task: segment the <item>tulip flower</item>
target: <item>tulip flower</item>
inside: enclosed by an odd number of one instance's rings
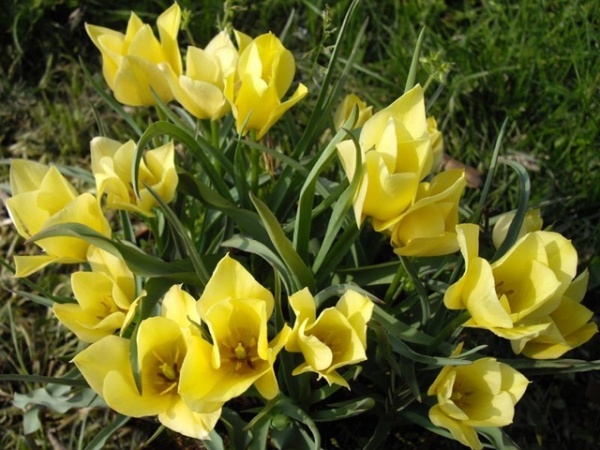
[[[135,298],[135,283],[133,275],[123,260],[96,247],[90,247],[87,258],[94,271],[88,272],[76,272],[71,275],[71,285],[78,304],[68,303],[61,304],[55,303],[52,308],[57,318],[81,340],[85,342],[95,342],[123,327],[127,312]]]
[[[237,66],[237,73],[231,73],[227,78],[225,84],[225,95],[231,106],[233,114],[236,120],[236,129],[239,134],[244,135],[250,130],[256,131],[256,139],[261,139],[266,133],[282,116],[290,108],[306,96],[308,92],[307,87],[300,83],[293,95],[287,101],[280,102],[291,85],[295,72],[295,62],[293,56],[271,32],[257,37],[251,42],[241,51]]]
[[[430,173],[433,162],[431,139],[428,130],[422,87],[417,85],[383,110],[377,113],[365,122],[361,131],[359,141],[361,147],[363,168],[360,185],[354,201],[354,209],[356,220],[359,226],[367,216],[372,218],[373,227],[378,231],[384,230],[388,221],[395,219],[406,211],[412,204],[420,182]],[[351,182],[357,162],[354,143],[349,140],[338,144],[338,153],[347,176]]]
[[[444,303],[450,309],[467,309],[472,317],[463,326],[486,328],[501,337],[512,340],[535,337],[550,326],[548,315],[557,308],[563,295],[571,283],[576,272],[577,262],[577,254],[571,243],[558,233],[539,231],[527,234],[520,240],[504,255],[492,264],[478,256],[478,243],[479,227],[472,224],[463,224],[456,227],[460,248],[465,261],[465,272],[461,279],[449,287],[444,297]]]
[[[26,160],[11,160],[10,183],[13,196],[6,201],[8,212],[19,234],[25,238],[29,238],[41,231],[54,225],[72,222],[85,225],[106,236],[111,237],[111,229],[94,196],[88,193],[77,195],[77,191],[60,173],[57,168]],[[16,277],[25,277],[53,262],[71,264],[85,261],[89,245],[86,241],[78,238],[57,236],[36,241],[37,245],[45,251],[46,255],[24,256],[15,256]]]
[[[436,171],[440,170],[443,161],[444,151],[444,142],[442,133],[438,130],[436,118],[432,117],[427,117],[427,131],[430,137],[432,149],[433,161],[432,166],[432,170]]]
[[[516,214],[516,211],[510,211],[499,216],[497,221],[494,226],[492,234],[493,243],[496,249],[500,247],[505,239],[509,228]],[[517,239],[522,237],[529,232],[538,231],[542,229],[543,223],[539,209],[533,209],[527,211],[522,225],[519,231]]]
[[[140,324],[136,338],[137,344],[137,360],[141,381],[141,391],[137,389],[130,363],[130,340],[116,336],[107,336],[91,345],[72,359],[92,389],[106,401],[107,405],[119,413],[133,417],[158,416],[159,421],[166,427],[190,437],[200,439],[207,439],[220,416],[220,405],[212,405],[209,411],[199,411],[190,409],[183,400],[178,391],[184,381],[181,369],[188,350],[185,336],[177,322],[168,318],[159,316],[146,319]]]
[[[366,360],[366,326],[371,317],[374,305],[368,298],[354,291],[349,290],[340,299],[335,306],[323,310],[317,319],[315,300],[306,288],[290,296],[289,301],[296,315],[296,319],[294,327],[286,345],[286,350],[292,352],[301,352],[306,360],[293,371],[293,375],[309,372],[316,372],[320,378],[325,378],[329,385],[338,384],[349,389],[347,381],[337,371],[342,367]]]
[[[585,271],[573,281],[562,297],[561,301],[557,308],[549,314],[550,326],[534,338],[511,342],[513,349],[517,353],[522,353],[528,357],[538,359],[553,359],[561,357],[564,353],[589,341],[598,331],[598,326],[592,320],[593,312],[581,304],[587,288],[589,273]]]
[[[188,47],[186,58],[186,71],[185,75],[178,76],[169,64],[161,63],[161,69],[166,76],[175,98],[187,111],[197,118],[215,120],[225,115],[231,109],[224,95],[225,78],[230,74],[235,72],[238,58],[238,53],[227,33],[223,31],[210,41],[204,50],[192,46]]]
[[[435,176],[431,182],[420,183],[414,204],[403,214],[385,227],[391,229],[391,242],[396,254],[407,256],[436,256],[452,253],[458,250],[458,242],[455,229],[458,222],[458,212],[459,202],[466,184],[464,170],[452,170],[443,172]]]
[[[444,367],[428,390],[428,395],[437,397],[437,402],[429,411],[429,417],[433,424],[447,429],[457,441],[470,448],[479,450],[483,448],[476,431],[475,427],[500,427],[508,425],[513,421],[515,405],[523,395],[528,385],[528,380],[521,374],[507,364],[500,363],[493,358],[482,358],[468,365]]]
[[[176,2],[156,19],[160,42],[155,36],[150,25],[144,24],[136,14],[132,11],[125,34],[103,27],[86,24],[86,31],[96,47],[100,50],[102,57],[104,78],[118,101],[128,106],[145,106],[157,104],[152,92],[152,89],[163,102],[171,101],[173,95],[164,74],[159,67],[160,63],[168,65],[178,77],[182,72],[182,63],[177,40],[177,36],[181,19],[181,10]]]
[[[354,125],[354,129],[360,128],[372,115],[373,106],[369,106],[354,93],[350,93],[344,98],[342,102],[335,111],[333,120],[334,124],[334,129],[337,131],[341,129],[343,125],[350,116],[354,106],[358,106],[358,118],[356,124]]]
[[[286,324],[273,339],[269,342],[267,324],[273,310],[273,295],[257,282],[241,264],[226,255],[218,264],[197,304],[200,320],[208,327],[212,344],[197,336],[192,336],[189,341],[188,352],[181,369],[180,393],[188,405],[195,409],[206,409],[212,404],[225,402],[244,393],[253,384],[262,396],[268,399],[275,397],[279,391],[278,385],[273,366],[277,355],[283,347],[291,330]]]
[[[170,202],[174,196],[178,181],[174,160],[175,155],[174,146],[172,141],[158,148],[145,152],[144,157],[140,163],[138,183],[139,191],[139,198],[134,194],[132,180],[132,165],[134,160],[136,144],[131,140],[123,144],[117,141],[103,137],[95,137],[91,142],[92,171],[95,177],[98,195],[100,199],[103,194],[107,194],[106,204],[108,208],[128,210],[148,216],[152,215],[152,208],[158,204],[146,186],[148,186],[166,202]]]

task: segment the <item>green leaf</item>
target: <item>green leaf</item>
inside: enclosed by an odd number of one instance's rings
[[[403,256],[398,256],[406,272],[409,276],[415,287],[417,291],[421,307],[421,324],[424,325],[429,321],[431,314],[429,305],[430,301],[427,291],[424,286],[420,279],[417,271],[407,257]]]
[[[407,78],[404,92],[407,92],[414,87],[415,83],[418,66],[425,32],[425,27],[423,27],[420,32],[417,41],[413,54],[411,64]]]
[[[109,425],[96,434],[93,440],[86,446],[84,450],[102,450],[104,447],[108,438],[109,438],[130,420],[130,417],[118,414],[115,418]]]
[[[505,238],[492,259],[492,262],[498,259],[508,251],[514,244],[517,241],[520,230],[525,219],[525,216],[529,207],[529,202],[531,187],[530,179],[527,171],[523,165],[515,161],[508,160],[503,163],[514,169],[518,176],[519,182],[519,199],[516,213],[510,225]]]
[[[362,162],[362,153],[360,145],[356,138],[351,134],[349,134],[350,139],[354,142],[355,148],[356,167],[352,177],[352,181],[334,206],[325,235],[313,264],[313,271],[317,274],[317,278],[321,278],[326,273],[330,273],[332,267],[336,265],[347,252],[350,247],[359,234],[346,230],[345,235],[349,234],[354,238],[348,239],[348,236],[338,240],[337,245],[344,244],[342,248],[337,248],[335,252],[330,252],[331,248],[337,237],[339,231],[345,222],[349,228],[355,225],[349,221],[347,215],[352,205],[356,193],[361,182]],[[325,271],[319,269],[324,266],[327,267]],[[357,112],[356,106],[353,112]]]
[[[477,432],[481,434],[486,437],[496,450],[519,450],[520,447],[502,430],[500,428],[488,427],[483,428],[476,428]]]
[[[247,431],[244,430],[247,424],[239,415],[236,411],[228,408],[223,408],[221,415],[220,420],[227,430],[228,434],[230,438],[230,442],[235,450],[244,450],[248,448],[248,445],[252,438],[251,434]]]
[[[294,282],[291,288],[296,291],[307,287],[314,292],[315,286],[315,281],[312,273],[294,249],[292,244],[285,235],[279,223],[276,218],[266,205],[257,197],[250,193],[251,199],[266,229],[273,244],[289,271]]]
[[[338,143],[342,141],[349,133],[347,130],[351,130],[354,126],[358,117],[358,107],[355,105],[350,116],[344,124],[343,128],[338,132],[319,156],[309,173],[302,187],[299,198],[295,223],[293,241],[294,247],[303,260],[308,260],[308,246],[312,222],[312,210],[316,186],[319,176],[331,161],[336,153]],[[356,167],[361,167],[359,162]]]
[[[53,377],[36,375],[16,374],[0,374],[0,382],[11,382],[42,383],[48,384],[49,383],[59,385],[63,385],[75,387],[89,387],[86,381],[80,378]]]
[[[238,235],[234,235],[229,239],[221,243],[222,247],[234,248],[257,255],[261,257],[274,267],[274,268],[281,277],[287,292],[291,292],[292,287],[294,283],[293,277],[285,264],[270,248],[258,241]]]
[[[202,286],[205,286],[210,277],[202,259],[198,253],[196,248],[188,232],[177,216],[169,206],[155,191],[148,186],[145,186],[157,202],[176,235],[178,239],[181,243],[180,250],[183,256],[187,255],[190,259],[196,273]]]
[[[218,210],[232,219],[243,232],[249,235],[254,239],[266,244],[270,243],[269,237],[256,212],[244,209],[234,205],[223,197],[187,172],[180,171],[178,189],[183,193],[191,196],[199,200],[208,207]]]
[[[67,390],[61,390],[54,392],[48,387],[44,388],[39,388],[32,391],[25,395],[17,393],[14,394],[13,404],[24,411],[28,405],[36,405],[45,407],[59,413],[64,413],[73,408],[79,408],[101,406],[106,406],[104,400],[88,387],[80,390],[74,393],[67,386]]]
[[[341,269],[336,272],[345,282],[351,282],[361,286],[368,286],[389,285],[393,280],[398,268],[401,264],[400,260],[399,260],[373,265],[363,266],[355,268]]]
[[[374,407],[375,403],[374,399],[368,397],[360,399],[345,402],[332,404],[330,409],[317,411],[311,414],[312,419],[316,422],[328,422],[340,420],[361,414],[369,410]]]
[[[139,275],[149,277],[161,276],[192,283],[197,280],[194,274],[190,274],[187,266],[185,262],[180,262],[168,263],[159,258],[147,254],[130,242],[124,241],[119,241],[109,238],[98,232],[84,225],[76,223],[65,223],[51,226],[43,230],[30,238],[27,242],[34,242],[46,238],[60,236],[74,237],[82,239],[89,243],[98,247],[114,255],[122,257],[131,271]]]
[[[508,122],[506,118],[503,123],[496,141],[492,156],[488,173],[482,190],[477,209],[472,221],[474,223],[479,223],[484,207],[485,207],[493,179],[497,168],[499,152],[503,142]]]

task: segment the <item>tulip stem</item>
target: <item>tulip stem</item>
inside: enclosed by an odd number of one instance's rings
[[[414,267],[410,262],[407,257],[403,256],[399,256],[402,265],[414,284],[418,294],[421,306],[422,315],[421,320],[421,324],[425,325],[429,319],[431,313],[430,311],[429,300],[427,292],[420,279],[417,271]]]
[[[451,335],[454,331],[468,320],[471,316],[469,310],[464,310],[444,327],[435,337],[429,346],[429,349],[434,349],[438,347],[441,342],[446,340],[447,337]]]
[[[258,193],[258,185],[259,171],[260,155],[258,149],[251,147],[250,150],[251,166],[251,170],[250,177],[251,175],[250,184],[250,188],[252,193]],[[256,135],[255,130],[250,130],[251,140],[256,143]]]

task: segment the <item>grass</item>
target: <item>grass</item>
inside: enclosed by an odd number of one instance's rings
[[[368,18],[366,38],[345,90],[358,92],[379,109],[401,95],[416,37],[422,26],[427,27],[423,53],[427,60],[417,79],[428,88],[429,113],[436,117],[444,134],[446,151],[458,160],[485,171],[500,126],[506,117],[510,119],[502,156],[527,163],[533,182],[533,204],[541,206],[545,224],[573,239],[583,265],[591,267],[592,279],[586,303],[599,314],[600,306],[592,302],[600,292],[600,175],[599,122],[600,57],[600,4],[594,0],[567,2],[557,0],[504,2],[466,0],[462,2],[408,0],[404,2],[362,2],[350,35],[357,35],[363,17]],[[74,1],[13,1],[0,21],[2,52],[0,56],[0,158],[27,158],[87,167],[89,141],[97,132],[94,109],[109,127],[110,136],[125,139],[125,128],[101,101],[83,75],[77,61],[80,56],[98,77],[100,60],[83,29],[84,21],[122,30],[129,13],[119,2],[91,0],[82,8]],[[271,30],[279,34],[289,20],[285,44],[297,54],[299,78],[315,93],[347,2],[270,0],[259,3],[241,0],[230,1],[228,17],[219,1],[180,2],[192,12],[182,35],[181,49],[193,42],[202,47],[216,31],[221,19],[232,19],[234,26],[251,35]],[[524,448],[592,449],[600,415],[596,375],[580,374],[536,379],[521,406],[512,433]],[[0,372],[57,375],[67,370],[77,342],[60,326],[46,309],[14,293],[28,288],[12,279],[10,271],[4,264],[0,276]],[[44,429],[32,437],[41,448],[56,448],[55,441],[71,449],[88,440],[112,417],[93,411],[73,411],[65,416],[43,412]],[[25,393],[38,386],[12,383],[0,386],[0,425],[6,431],[0,439],[2,448],[24,448],[20,411],[10,404],[13,392]],[[500,169],[487,211],[491,215],[504,211],[516,196],[515,178],[507,169]],[[23,250],[3,210],[1,214],[0,247],[5,263],[15,251]],[[111,441],[115,448],[128,448],[148,436],[144,423],[137,422]],[[129,5],[148,21],[171,3],[167,1],[139,0]],[[34,280],[47,290],[60,289],[68,296],[64,275],[51,269]],[[440,448],[440,440],[408,432],[398,438],[398,448],[412,448],[406,441],[407,436],[423,448]],[[0,165],[0,195],[8,195],[7,164]],[[571,356],[600,359],[592,343]],[[343,54],[348,55],[353,42],[345,42]],[[309,98],[298,114],[310,109]]]

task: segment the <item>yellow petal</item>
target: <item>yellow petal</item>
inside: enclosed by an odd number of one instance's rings
[[[175,322],[183,329],[195,330],[195,326],[193,323],[200,324],[200,319],[196,307],[196,300],[189,294],[182,289],[181,285],[173,285],[162,299],[162,316],[167,318]]]
[[[457,441],[475,450],[481,450],[483,447],[474,428],[465,425],[459,421],[453,419],[446,415],[438,405],[434,405],[429,411],[429,418],[433,424],[447,429]]]
[[[198,302],[198,310],[201,318],[203,318],[207,311],[215,304],[221,301],[229,299],[253,299],[265,301],[267,318],[271,316],[273,310],[274,300],[272,294],[265,288],[257,282],[254,278],[240,263],[233,259],[227,254],[217,265]]]
[[[186,405],[181,398],[176,398],[166,411],[159,414],[158,418],[161,424],[170,429],[189,437],[196,439],[209,439],[209,434],[214,428],[221,414],[221,409],[211,412],[195,412]]]
[[[26,277],[34,273],[52,263],[57,261],[59,258],[51,255],[19,256],[13,256],[16,270],[15,273],[15,277],[19,278]]]

